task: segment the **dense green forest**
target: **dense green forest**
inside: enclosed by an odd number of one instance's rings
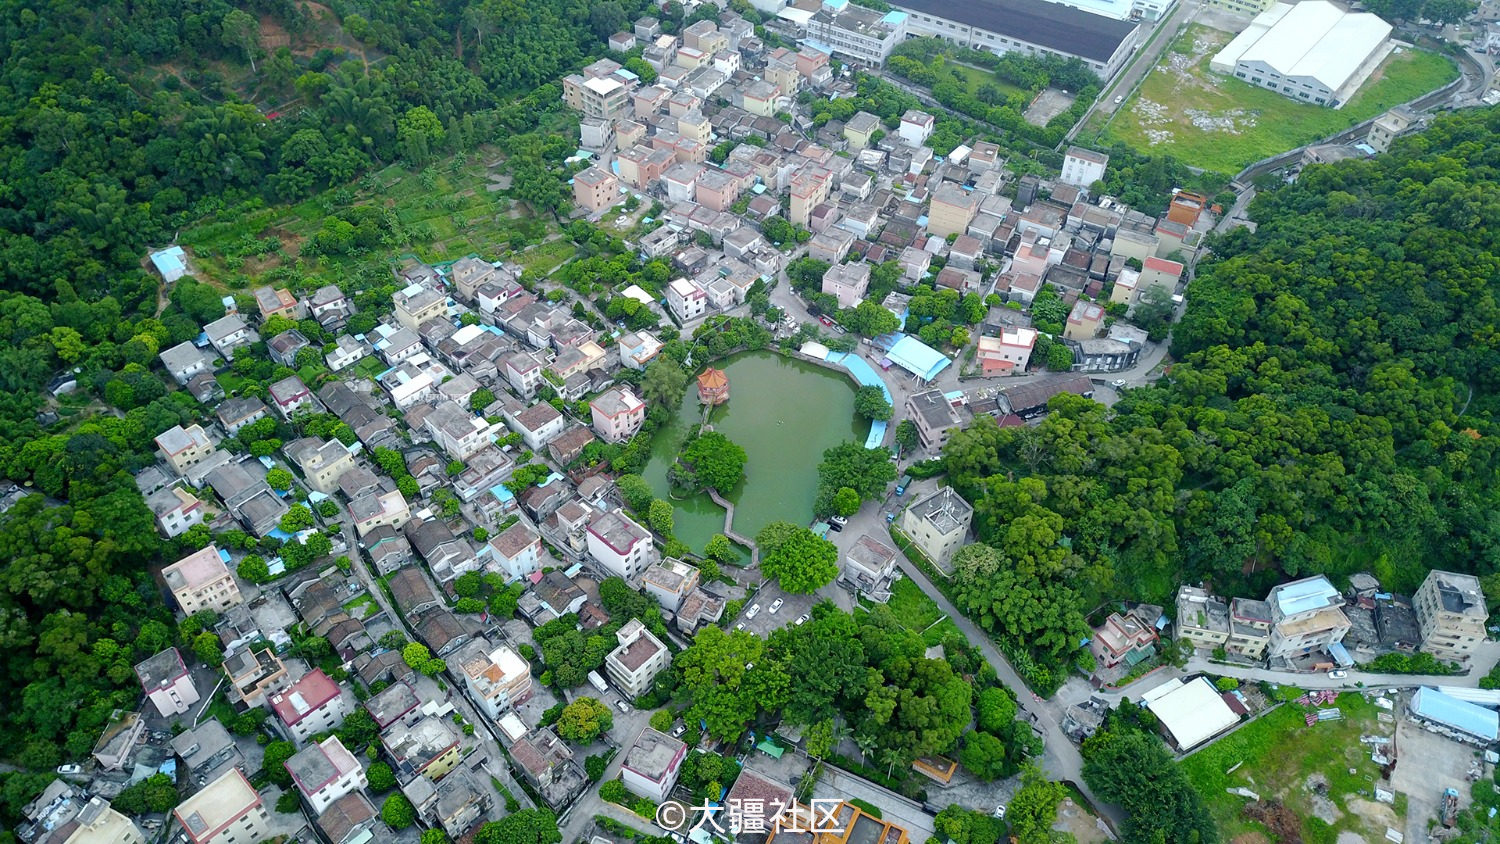
[[[542,212],[558,206],[563,185],[551,162],[572,149],[566,139],[528,135],[560,108],[558,77],[604,54],[603,37],[626,26],[645,3],[578,0],[320,4],[272,0],[241,6],[215,0],[65,3],[6,0],[0,4],[0,357],[0,472],[32,491],[0,521],[0,644],[7,655],[0,670],[0,757],[41,771],[87,754],[112,709],[139,699],[132,664],[170,643],[191,648],[197,624],[175,625],[149,570],[209,540],[202,528],[167,544],[159,539],[131,475],[154,460],[152,438],[162,430],[207,412],[151,368],[159,351],[198,334],[199,326],[221,313],[217,288],[185,280],[159,301],[157,278],[141,269],[146,248],[170,242],[187,223],[305,197],[395,161],[415,165],[491,142],[511,153],[517,195]],[[383,224],[377,214],[349,220],[350,236],[363,252],[379,244]],[[56,373],[76,366],[80,391],[60,402],[45,398],[43,388]],[[390,277],[379,266],[379,284],[357,281],[388,308]],[[245,357],[246,376],[270,377],[269,361]],[[15,810],[7,788],[0,812]],[[680,9],[664,25],[682,25]],[[352,291],[357,279],[335,278]]]
[[[1250,210],[1259,230],[1238,229],[1214,241],[1187,294],[1188,307],[1172,338],[1173,368],[1157,385],[1127,391],[1111,410],[1077,397],[1060,396],[1042,425],[1001,430],[987,420],[953,436],[945,452],[950,479],[976,506],[975,527],[982,544],[961,550],[954,587],[960,604],[1008,643],[1040,686],[1050,687],[1076,657],[1086,614],[1103,600],[1129,598],[1168,603],[1179,581],[1208,581],[1223,594],[1259,596],[1283,578],[1371,570],[1390,589],[1410,594],[1430,567],[1476,573],[1494,597],[1500,590],[1500,519],[1496,488],[1500,255],[1500,109],[1451,114],[1381,157],[1307,169],[1296,183],[1257,197]]]

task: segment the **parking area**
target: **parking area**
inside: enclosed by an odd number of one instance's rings
[[[816,595],[794,595],[786,593],[772,580],[747,600],[743,610],[730,629],[743,629],[763,638],[767,637],[776,629],[794,624],[798,618],[810,613],[811,607],[818,599]]]
[[[1399,756],[1391,780],[1395,792],[1407,794],[1406,828],[1404,832],[1408,841],[1426,840],[1428,822],[1437,819],[1440,799],[1445,789],[1454,787],[1460,795],[1460,810],[1468,805],[1471,784],[1466,774],[1477,764],[1482,765],[1479,752],[1476,748],[1428,731],[1403,717],[1397,722],[1396,739]]]

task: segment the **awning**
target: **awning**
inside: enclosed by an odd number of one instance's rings
[[[1328,647],[1329,652],[1340,666],[1345,667],[1351,667],[1354,663],[1346,648],[1340,642],[1333,642]]]

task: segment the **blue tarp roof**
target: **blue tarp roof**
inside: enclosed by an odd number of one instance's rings
[[[889,24],[894,26],[907,19],[908,17],[907,13],[901,11],[893,10],[885,15],[882,19],[883,23]]]
[[[884,382],[869,364],[857,355],[852,353],[830,352],[825,357],[826,361],[840,365],[850,372],[862,386],[878,386],[887,402],[894,404],[893,397]],[[887,429],[885,421],[872,421],[865,445],[869,449],[882,447]]]
[[[890,346],[886,356],[895,364],[923,379],[929,381],[934,378],[945,368],[952,363],[950,359],[928,346],[917,338],[903,334]]]
[[[1429,687],[1418,688],[1412,698],[1410,708],[1413,714],[1419,717],[1489,741],[1495,741],[1500,735],[1500,715],[1494,711],[1456,698]]]

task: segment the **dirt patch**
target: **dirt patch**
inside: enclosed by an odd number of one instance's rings
[[[1110,840],[1097,818],[1090,812],[1080,807],[1070,798],[1066,798],[1059,804],[1057,822],[1052,826],[1055,831],[1070,833],[1079,844],[1100,844]]]
[[[1262,801],[1247,805],[1243,811],[1244,816],[1265,826],[1273,837],[1281,844],[1301,844],[1302,839],[1300,818],[1279,801]]]
[[[1249,831],[1236,836],[1231,839],[1230,844],[1271,844],[1269,838],[1264,834],[1258,831]]]
[[[1037,126],[1045,126],[1053,118],[1067,110],[1073,103],[1076,98],[1071,94],[1055,88],[1047,88],[1042,91],[1032,102],[1025,111],[1024,118],[1028,123]]]
[[[1346,806],[1349,811],[1362,819],[1373,828],[1383,827],[1398,828],[1398,819],[1392,806],[1356,797],[1349,797],[1346,801]]]
[[[272,53],[282,47],[290,47],[290,35],[278,20],[268,14],[263,14],[258,17],[260,30],[259,43],[267,53]]]
[[[1309,803],[1313,815],[1326,823],[1331,825],[1335,823],[1342,817],[1342,813],[1328,795],[1329,783],[1326,777],[1320,773],[1315,773],[1307,777],[1304,783],[1304,789],[1309,792]]]

